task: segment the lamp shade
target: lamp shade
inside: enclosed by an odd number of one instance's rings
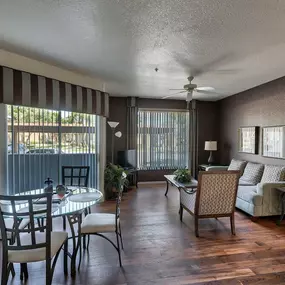
[[[109,121],[108,122],[109,126],[112,128],[116,128],[119,124],[119,122]]]
[[[217,149],[217,141],[205,141],[205,150],[210,151],[216,151]]]
[[[115,136],[119,138],[123,137],[122,136],[122,132],[120,131],[119,131],[115,133]]]

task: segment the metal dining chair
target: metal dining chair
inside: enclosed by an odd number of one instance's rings
[[[88,166],[62,166],[62,184],[66,186],[67,186],[88,187],[89,177],[90,167]],[[66,217],[64,216],[62,217],[63,221],[63,229],[66,230]],[[91,209],[87,208],[85,211],[85,216],[90,213],[91,213]],[[85,247],[86,243],[86,239],[84,238],[83,242]]]
[[[119,241],[120,238],[121,246],[123,250],[123,244],[121,228],[120,217],[120,206],[123,192],[123,188],[118,192],[118,196],[116,202],[116,209],[115,214],[111,213],[92,213],[87,215],[83,220],[80,228],[79,235],[84,238],[87,236],[94,235],[100,236],[110,242],[117,251],[118,253],[120,266],[122,266],[121,257],[121,251]],[[104,235],[106,233],[115,233],[116,239],[116,244],[110,239]],[[81,248],[80,249],[80,256],[79,267],[80,269],[81,257]],[[89,247],[89,239],[88,237],[87,250]],[[81,242],[79,246],[81,247]]]
[[[71,186],[86,187],[88,186],[90,167],[88,166],[62,166],[62,184],[66,186]]]
[[[0,195],[0,227],[1,231],[3,248],[2,253],[2,268],[1,285],[7,285],[10,272],[14,278],[15,274],[13,263],[21,263],[21,280],[28,277],[27,263],[42,261],[46,261],[46,285],[51,285],[55,266],[61,249],[65,244],[65,253],[67,252],[67,238],[68,236],[66,232],[52,232],[52,218],[51,214],[52,206],[52,193],[44,193],[46,194],[31,195],[9,196]],[[48,203],[40,205],[33,203],[36,200],[45,198]],[[40,217],[45,217],[45,224],[38,225],[35,221]],[[29,228],[22,228],[21,224],[25,219],[29,219]],[[14,222],[10,225],[5,222],[5,217],[12,217]],[[67,270],[67,255],[65,254],[64,259],[64,265],[65,273]],[[9,242],[9,234],[13,236],[13,242]]]

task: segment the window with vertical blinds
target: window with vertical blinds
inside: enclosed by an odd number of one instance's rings
[[[99,116],[73,112],[57,111],[35,108],[7,105],[8,143],[8,188],[9,194],[14,194],[33,189],[43,188],[44,184],[44,180],[49,177],[54,181],[55,185],[61,184],[61,166],[90,166],[89,183],[90,187],[98,187],[99,141]]]
[[[172,169],[188,167],[189,151],[189,114],[187,111],[157,110],[151,110],[139,109],[138,114],[137,155],[138,169]]]

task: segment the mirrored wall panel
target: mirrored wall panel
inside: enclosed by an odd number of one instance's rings
[[[239,152],[244,152],[248,153],[257,154],[258,152],[259,131],[259,127],[253,126],[255,127],[240,127],[238,132],[239,146]]]
[[[264,127],[263,130],[263,156],[278,158],[285,158],[285,126],[273,126],[271,127]]]

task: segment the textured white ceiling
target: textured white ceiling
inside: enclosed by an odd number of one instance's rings
[[[196,76],[193,82],[200,86],[213,86],[220,95],[196,94],[196,99],[215,100],[231,95],[285,75],[285,59],[284,55],[285,45],[285,1],[273,0],[0,0],[0,48],[50,63],[74,71],[101,78],[106,82],[106,90],[113,95],[150,97],[157,98],[169,95],[169,88],[180,88],[187,83],[186,77],[192,74]],[[154,71],[155,67],[159,68],[158,72]]]

